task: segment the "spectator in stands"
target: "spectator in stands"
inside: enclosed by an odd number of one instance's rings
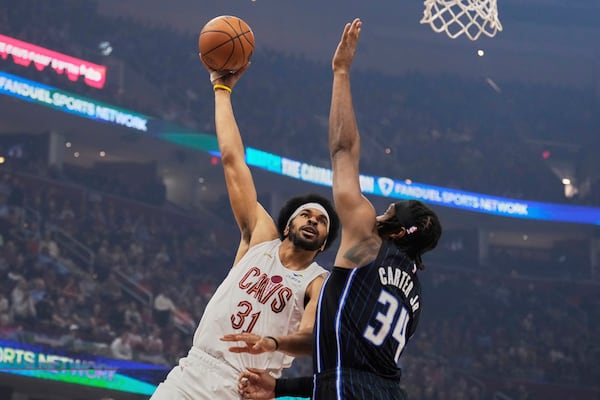
[[[50,328],[54,328],[55,325],[61,328],[65,326],[60,324],[59,324],[56,318],[56,308],[52,296],[48,293],[42,293],[35,302],[36,316],[35,322],[46,329]]]
[[[7,199],[8,206],[13,208],[20,209],[24,206],[24,198],[25,194],[23,186],[18,177],[14,176],[9,180],[10,189],[10,193]]]
[[[123,298],[123,290],[119,280],[122,279],[118,277],[116,273],[117,270],[116,267],[114,272],[110,272],[107,281],[103,282],[102,289],[103,287],[102,295],[108,302],[112,302],[116,303],[121,301]]]
[[[159,252],[155,254],[155,260],[162,265],[169,263],[171,260],[167,249],[167,245],[163,243],[160,248]]]
[[[80,296],[75,299],[72,310],[71,315],[71,319],[73,323],[77,324],[83,333],[91,336],[92,328],[92,311],[93,307],[90,303],[90,299]]]
[[[10,210],[9,206],[7,202],[9,189],[5,188],[3,192],[1,188],[0,190],[0,218],[7,218],[9,215]]]
[[[36,313],[34,302],[31,296],[29,284],[25,278],[20,277],[11,293],[12,314],[13,314],[15,321],[24,322],[30,322],[35,317]]]
[[[60,251],[58,245],[54,239],[50,231],[46,231],[43,236],[42,240],[40,242],[40,249],[46,248],[47,254],[51,257],[56,259],[60,256]]]
[[[115,338],[110,345],[110,348],[112,357],[119,359],[130,360],[133,358],[133,351],[130,339],[130,334],[128,330],[123,330],[120,335]]]
[[[77,324],[70,324],[65,332],[59,337],[58,342],[58,347],[77,352],[82,350],[84,346],[84,343],[80,336],[81,333],[80,328]]]
[[[124,317],[124,322],[126,326],[141,326],[143,322],[141,313],[139,311],[139,307],[137,301],[131,301],[125,306]]]
[[[4,318],[7,323],[12,321],[12,317],[10,305],[8,298],[6,297],[4,293],[0,292],[0,318]]]
[[[73,310],[73,303],[71,299],[69,299],[62,295],[58,295],[54,304],[54,311],[52,317],[54,324],[60,328],[63,328],[72,324]]]
[[[67,275],[67,280],[62,289],[62,295],[67,299],[71,301],[75,301],[82,296],[81,290],[79,286],[79,282],[74,275]]]
[[[164,355],[164,345],[163,341],[161,337],[161,328],[157,325],[153,325],[150,329],[150,333],[146,337],[143,342],[142,346],[142,350],[140,353],[140,360],[160,365],[168,365],[168,361],[166,359]]]
[[[10,340],[21,341],[20,335],[22,332],[22,328],[13,323],[9,314],[0,314],[0,338],[6,340]]]
[[[95,299],[95,302],[93,306],[93,310],[91,315],[89,318],[89,325],[91,329],[91,336],[94,340],[102,342],[110,342],[113,338],[115,334],[114,330],[111,326],[109,322],[109,316],[103,304],[109,304],[107,303],[101,303],[97,301],[100,299]],[[106,307],[112,306],[107,305]]]
[[[154,318],[156,322],[159,326],[163,328],[169,325],[173,314],[177,309],[171,298],[167,294],[164,290],[159,290],[158,295],[154,298],[153,305],[153,312]]]

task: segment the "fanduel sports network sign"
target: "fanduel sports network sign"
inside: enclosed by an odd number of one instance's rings
[[[60,53],[38,46],[6,36],[0,34],[0,57],[5,60],[11,56],[14,63],[26,67],[33,63],[37,70],[42,71],[48,66],[58,74],[64,74],[72,81],[77,81],[81,76],[88,86],[100,89],[104,87],[106,79],[106,67]]]
[[[82,117],[102,122],[110,123],[144,132],[148,131],[148,124],[151,118],[144,115],[125,110],[91,99],[80,96],[32,81],[9,74],[0,71],[0,94],[6,95],[53,108],[60,111],[70,113]]]
[[[463,209],[469,211],[506,217],[587,224],[600,225],[600,208],[538,202],[532,201],[499,197],[424,184],[405,180],[398,180],[387,177],[360,175],[360,184],[362,193],[396,199],[418,199],[429,203],[447,207]],[[293,160],[260,150],[246,147],[246,159],[249,165],[261,168],[271,172],[314,184],[331,187],[332,183],[332,170],[325,168],[319,167],[297,160]]]
[[[49,347],[10,341],[0,340],[0,374],[12,374],[35,378],[88,386],[138,394],[149,395],[153,393],[158,383],[166,376],[169,369],[163,366],[126,360],[119,360],[87,354],[67,352]]]

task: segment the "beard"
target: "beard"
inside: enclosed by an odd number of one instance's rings
[[[295,246],[308,251],[314,251],[318,250],[324,245],[325,239],[320,240],[317,236],[313,239],[306,239],[302,237],[300,233],[294,229],[290,229],[288,237],[289,239]]]

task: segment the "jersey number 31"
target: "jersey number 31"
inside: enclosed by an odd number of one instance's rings
[[[377,312],[370,324],[365,328],[364,337],[376,346],[380,346],[385,340],[391,332],[392,338],[396,340],[398,344],[394,359],[397,363],[404,347],[406,342],[406,330],[409,319],[409,314],[407,309],[404,305],[399,303],[398,299],[383,289],[379,294],[378,303],[383,305],[383,310]]]

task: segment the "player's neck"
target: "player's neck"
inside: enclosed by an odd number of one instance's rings
[[[279,257],[282,264],[287,268],[293,270],[301,270],[305,269],[313,262],[317,252],[315,251],[304,250],[294,245],[288,240],[284,240],[279,249]]]

